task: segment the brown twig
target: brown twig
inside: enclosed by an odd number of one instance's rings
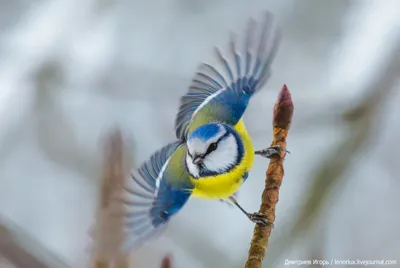
[[[273,140],[271,146],[278,146],[282,149],[280,155],[272,155],[270,161],[266,174],[265,188],[262,195],[262,203],[259,212],[265,215],[272,224],[275,220],[275,208],[279,198],[279,191],[284,174],[283,161],[286,154],[286,139],[291,123],[294,108],[290,93],[286,85],[284,85],[275,104],[273,112]],[[245,268],[261,268],[262,264],[268,245],[269,238],[272,229],[272,225],[268,226],[255,225],[254,231],[248,257]]]
[[[171,257],[170,255],[166,255],[163,259],[161,263],[161,264],[160,268],[172,268],[172,262]]]
[[[116,194],[124,183],[125,178],[126,162],[124,158],[125,155],[124,150],[125,145],[120,131],[116,130],[107,138],[105,152],[105,156],[102,174],[102,182],[100,191],[99,206],[99,213],[110,205],[112,195]],[[123,231],[122,222],[117,222],[117,224],[113,226],[115,228],[108,229],[110,226],[107,221],[111,219],[101,218],[96,222],[98,230],[98,236],[104,236],[104,238],[96,241],[98,244],[96,246],[98,250],[94,259],[94,268],[106,268],[111,267],[124,268],[129,266],[128,261],[128,257],[119,255],[116,250],[122,242]],[[115,266],[111,265],[115,262]]]
[[[352,162],[356,159],[361,152],[366,153],[374,147],[369,144],[372,140],[379,140],[379,135],[381,117],[386,115],[381,110],[386,104],[395,90],[397,90],[396,84],[399,78],[400,60],[400,42],[394,49],[387,63],[380,68],[378,73],[373,81],[367,87],[364,91],[364,95],[359,99],[360,102],[350,110],[346,111],[343,117],[347,121],[350,132],[348,136],[335,146],[326,156],[319,157],[323,159],[310,180],[309,190],[303,201],[301,199],[300,212],[295,218],[290,220],[290,226],[285,226],[285,233],[280,235],[279,240],[275,241],[274,246],[271,250],[267,262],[269,266],[274,267],[278,266],[284,253],[291,249],[295,243],[314,229],[317,221],[326,210],[326,206],[328,202],[332,203],[336,199],[332,199],[333,189],[339,185],[345,183],[349,178],[345,175],[352,166]]]

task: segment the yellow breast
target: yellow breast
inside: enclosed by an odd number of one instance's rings
[[[242,119],[234,126],[234,128],[240,136],[243,142],[244,146],[244,155],[240,163],[230,171],[221,175],[215,176],[204,177],[200,179],[191,178],[192,181],[195,187],[192,193],[193,198],[194,197],[212,199],[222,199],[227,198],[237,191],[241,186],[243,182],[243,178],[244,174],[250,170],[253,164],[254,158],[254,149],[249,135]]]

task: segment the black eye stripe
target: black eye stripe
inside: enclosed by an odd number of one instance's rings
[[[217,142],[215,142],[211,144],[210,145],[207,150],[205,154],[203,155],[207,155],[211,153],[211,152],[216,150],[218,146]]]
[[[226,132],[224,135],[219,138],[216,142],[217,144],[221,141],[227,138],[230,134],[229,132]]]
[[[204,157],[212,152],[217,149],[217,147],[219,143],[220,142],[228,137],[230,133],[228,132],[227,132],[219,138],[216,142],[211,143],[207,150],[203,157]],[[213,143],[214,144],[216,145],[214,149],[213,147]]]

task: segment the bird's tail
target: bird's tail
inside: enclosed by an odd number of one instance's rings
[[[115,191],[111,201],[106,208],[101,211],[97,217],[95,226],[92,230],[91,235],[94,243],[92,249],[99,255],[105,257],[109,255],[123,254],[127,254],[154,238],[163,232],[166,226],[166,221],[155,225],[155,216],[152,212],[156,203],[157,195],[158,190],[163,171],[173,153],[181,144],[181,142],[173,142],[156,151],[150,158],[141,165],[139,169],[132,172],[125,181],[125,184]]]

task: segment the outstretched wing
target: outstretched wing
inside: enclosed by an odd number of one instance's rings
[[[280,29],[275,25],[272,13],[266,12],[261,22],[250,19],[244,32],[240,35],[236,37],[232,36],[226,48],[222,50],[215,48],[214,64],[204,63],[200,65],[194,77],[187,93],[181,98],[180,106],[175,123],[176,135],[179,140],[186,140],[188,134],[199,126],[213,121],[217,121],[234,125],[240,120],[252,95],[262,87],[271,75],[271,65],[276,54],[280,39]]]
[[[179,141],[167,145],[157,151],[146,161],[142,164],[138,170],[132,173],[132,184],[124,187],[122,197],[118,196],[106,212],[105,217],[110,218],[123,223],[125,232],[123,239],[122,248],[118,249],[124,253],[128,253],[142,245],[163,232],[170,217],[178,211],[186,202],[190,196],[191,192],[191,188],[189,177],[184,169],[183,158],[186,145]],[[121,211],[121,202],[125,205],[125,209]],[[179,161],[183,164],[178,166]]]

